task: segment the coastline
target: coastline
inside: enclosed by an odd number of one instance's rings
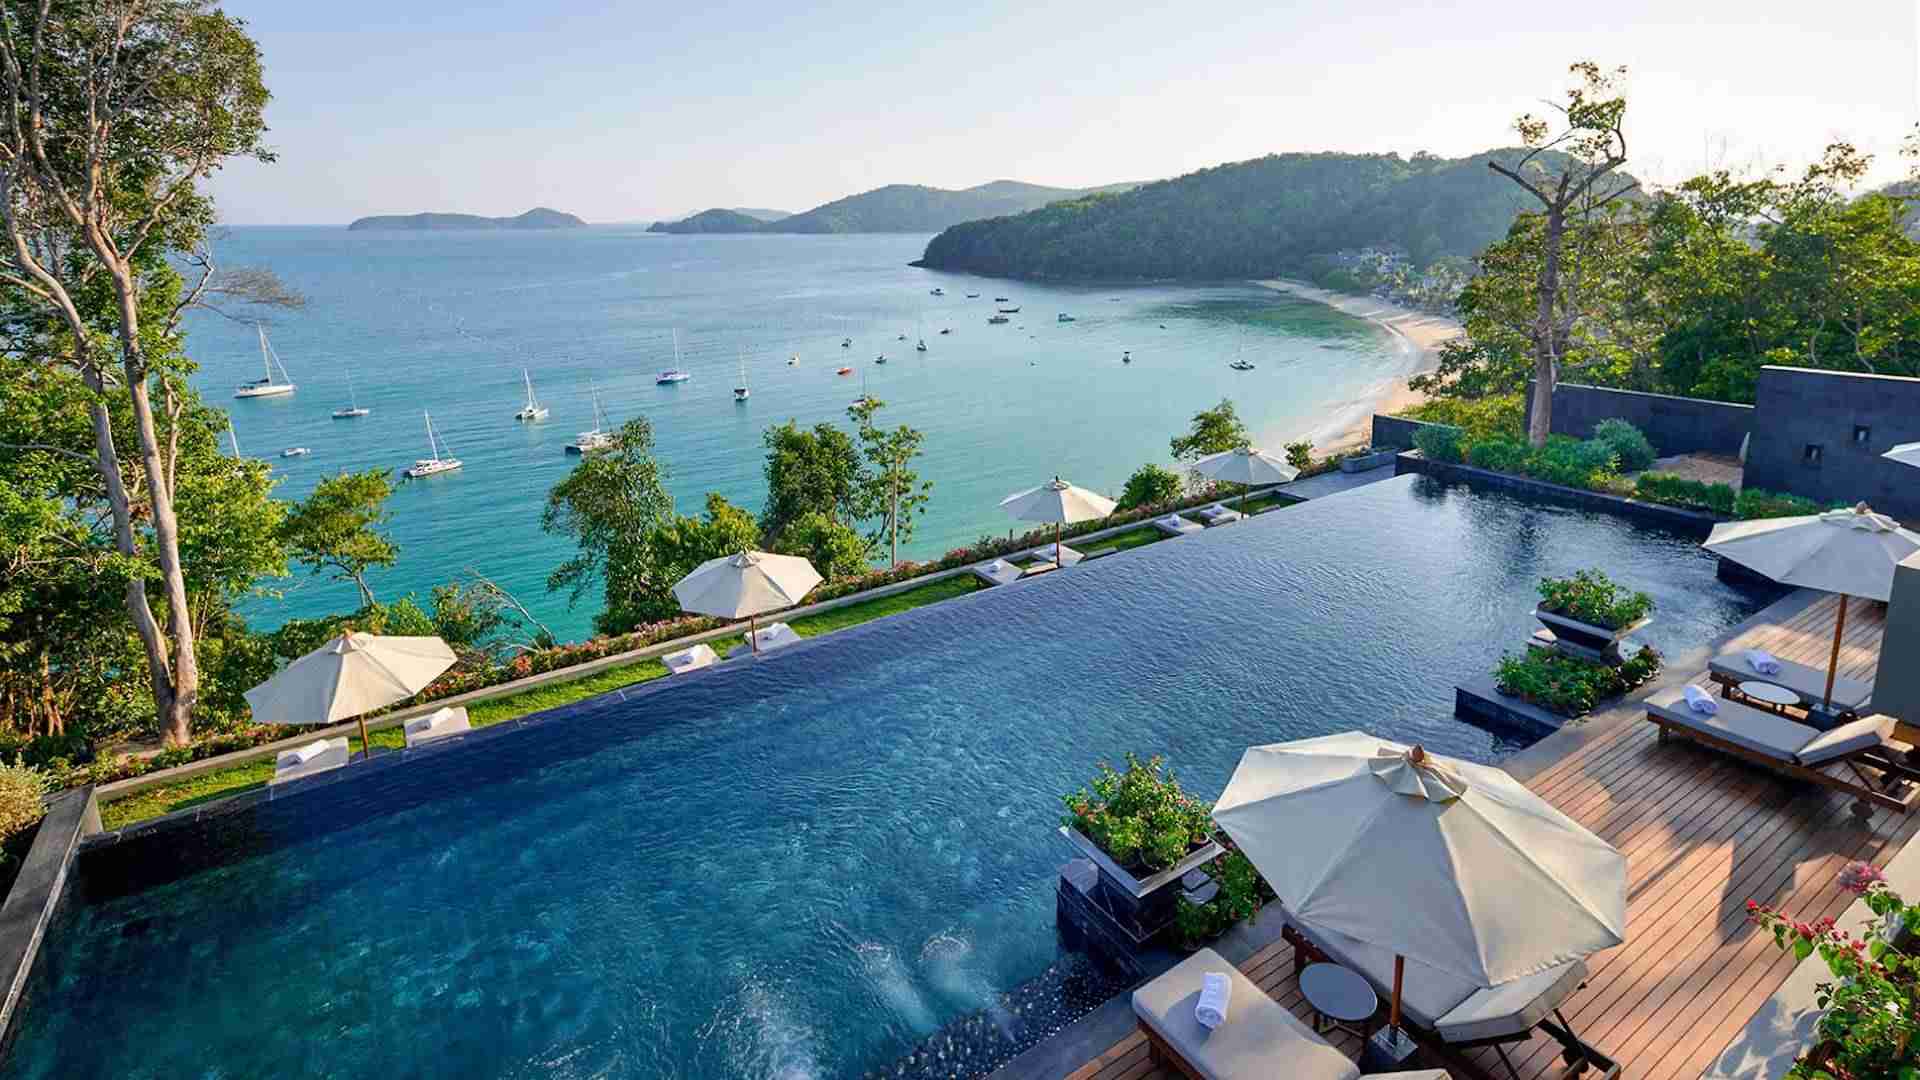
[[[1371,437],[1371,416],[1376,412],[1392,413],[1425,402],[1426,396],[1408,387],[1409,378],[1434,370],[1442,344],[1464,335],[1464,328],[1455,320],[1414,309],[1370,296],[1340,293],[1284,278],[1253,281],[1260,287],[1330,307],[1377,324],[1398,339],[1409,356],[1406,368],[1393,378],[1377,383],[1349,402],[1337,406],[1323,425],[1308,433],[1317,452],[1325,454],[1366,446]]]

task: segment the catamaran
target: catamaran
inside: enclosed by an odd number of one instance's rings
[[[1075,317],[1067,313],[1062,312],[1057,315],[1057,323],[1070,323],[1076,321]]]
[[[566,445],[565,452],[573,454],[583,454],[612,447],[615,441],[615,434],[605,429],[596,387],[592,392],[595,425],[592,429],[578,433],[574,442]]]
[[[332,418],[337,420],[363,417],[368,415],[371,410],[357,405],[357,397],[350,370],[347,374],[350,397],[350,406],[345,408],[339,408],[332,411]]]
[[[418,459],[409,467],[403,471],[403,475],[410,479],[424,477],[461,469],[463,462],[458,459],[450,456],[442,456],[442,449],[438,444],[429,413],[422,411],[430,447],[430,457],[423,459]]]
[[[744,360],[742,356],[740,360],[739,381],[733,389],[733,395],[736,402],[743,402],[749,399],[750,392]]]
[[[263,325],[256,324],[265,372],[263,379],[246,382],[235,386],[235,398],[248,398],[292,394],[296,388],[268,342]],[[279,368],[279,381],[275,380],[274,370],[277,364]]]
[[[541,421],[547,419],[549,414],[549,409],[537,401],[530,381],[530,375],[527,369],[523,367],[523,379],[526,391],[526,402],[522,409],[517,412],[514,418],[518,421]]]
[[[681,383],[691,378],[690,373],[680,367],[680,349],[677,328],[673,333],[673,343],[675,359],[675,365],[658,373],[656,380],[656,385],[667,385]]]
[[[311,454],[311,450],[303,446],[297,446],[284,449],[281,453],[281,458],[287,458],[307,456]]]

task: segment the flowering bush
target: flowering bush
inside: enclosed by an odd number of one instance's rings
[[[1887,885],[1878,867],[1856,862],[1841,873],[1840,884],[1863,896],[1878,919],[1868,922],[1859,936],[1838,928],[1829,916],[1808,923],[1793,920],[1767,906],[1748,901],[1749,920],[1772,934],[1776,945],[1802,960],[1817,953],[1835,978],[1817,985],[1816,1002],[1823,1012],[1816,1029],[1821,1040],[1797,1060],[1786,1076],[1795,1080],[1864,1080],[1882,1078],[1912,1079],[1920,1074],[1920,1056],[1913,1043],[1920,1025],[1920,960],[1896,947],[1882,930],[1882,924],[1910,934],[1920,930],[1920,906],[1908,905]]]
[[[1212,805],[1187,795],[1158,755],[1144,762],[1130,752],[1126,757],[1126,771],[1120,772],[1103,762],[1089,787],[1063,797],[1068,813],[1063,822],[1089,838],[1121,866],[1155,872],[1169,868],[1213,838],[1215,830],[1211,817]]]
[[[1539,586],[1540,610],[1609,630],[1618,630],[1650,615],[1655,604],[1647,593],[1628,590],[1610,579],[1604,572],[1597,570],[1582,570],[1567,578],[1543,578]]]

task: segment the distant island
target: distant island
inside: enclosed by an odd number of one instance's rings
[[[798,214],[763,219],[761,210],[714,208],[679,221],[656,223],[649,231],[665,233],[797,233],[808,234],[936,232],[962,222],[1019,213],[1060,201],[1132,189],[1136,184],[1119,184],[1093,189],[1064,189],[1001,179],[959,191],[920,185],[894,184],[840,199]]]
[[[955,224],[931,239],[918,266],[1006,277],[1061,280],[1244,279],[1313,273],[1314,265],[1342,252],[1375,249],[1401,251],[1417,266],[1471,257],[1508,230],[1517,212],[1534,206],[1523,190],[1488,169],[1488,159],[1516,160],[1523,151],[1502,149],[1454,160],[1423,154],[1286,153],[1214,167],[1171,179],[1057,202],[1026,212]]]
[[[349,223],[349,230],[414,230],[541,229],[585,227],[586,222],[575,215],[546,208],[534,208],[515,217],[492,217],[454,213],[421,213],[409,215],[388,215],[364,217]]]

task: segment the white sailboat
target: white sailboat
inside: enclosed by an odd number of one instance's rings
[[[671,385],[686,381],[691,377],[690,373],[680,367],[680,349],[677,328],[673,332],[673,344],[675,360],[675,365],[671,368],[661,371],[656,377],[656,385]]]
[[[745,364],[743,355],[740,359],[739,379],[733,390],[734,399],[738,402],[743,402],[749,399],[750,391]]]
[[[515,414],[515,419],[519,421],[542,421],[548,418],[549,409],[536,400],[530,379],[530,374],[527,369],[523,368],[523,378],[526,390],[526,402],[522,409]]]
[[[279,359],[273,351],[261,324],[256,324],[260,342],[263,364],[265,372],[263,379],[246,382],[236,386],[234,396],[240,398],[275,396],[293,393],[296,388]],[[279,366],[279,381],[275,380],[275,365]]]
[[[420,478],[456,470],[462,468],[463,462],[451,456],[441,457],[442,450],[438,443],[431,422],[430,414],[422,410],[430,446],[430,457],[423,459],[417,459],[411,466],[404,470],[403,475],[408,478]]]
[[[355,389],[350,370],[347,374],[350,396],[350,407],[332,410],[332,418],[337,420],[363,417],[369,415],[370,410],[357,405],[357,393]]]
[[[592,392],[595,425],[592,429],[577,433],[575,441],[565,446],[565,453],[581,454],[609,448],[614,445],[615,435],[605,429],[596,387]]]

